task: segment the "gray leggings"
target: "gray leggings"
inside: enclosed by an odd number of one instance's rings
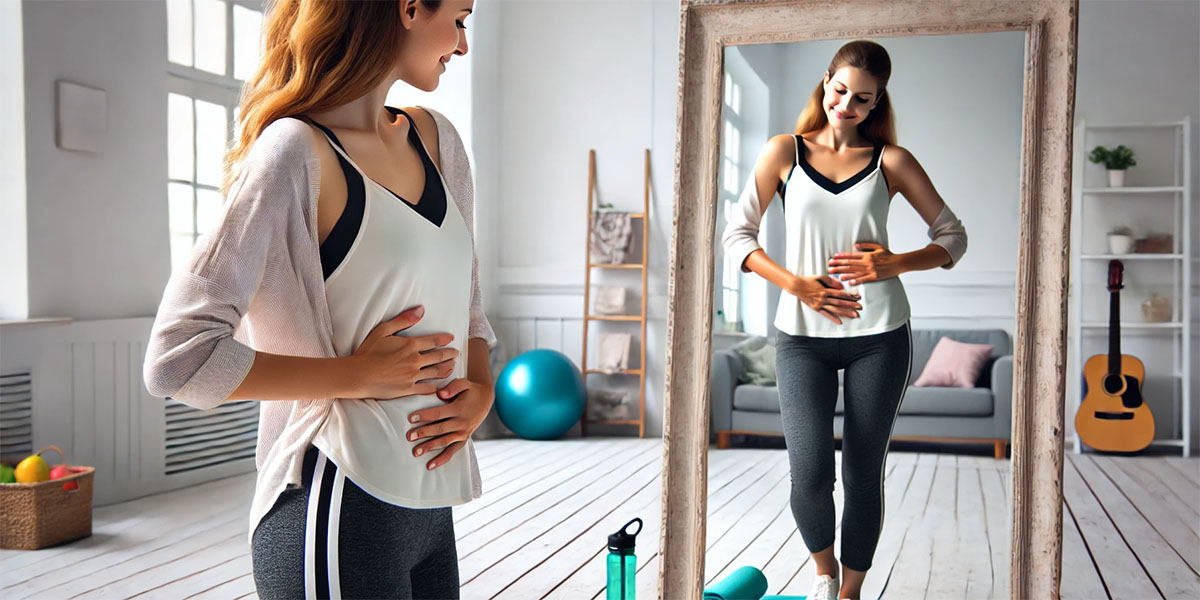
[[[843,369],[844,423],[842,441],[842,471],[844,494],[840,563],[852,569],[864,572],[870,568],[882,526],[884,515],[883,477],[890,437],[911,370],[911,332],[908,322],[899,328],[879,334],[841,338],[819,338],[778,333],[776,362],[782,422],[791,471],[791,510],[806,546],[813,554],[832,546],[835,536],[835,505],[833,496],[835,473],[833,423],[838,394],[837,370]]]
[[[264,600],[280,598],[314,599],[343,598],[408,598],[459,599],[459,576],[451,508],[417,509],[402,507],[381,501],[359,488],[314,446],[305,455],[303,487],[285,490],[255,530],[252,545],[253,572],[258,595]]]

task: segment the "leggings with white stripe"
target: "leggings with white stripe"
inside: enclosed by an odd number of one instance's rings
[[[791,471],[791,510],[806,546],[814,554],[832,546],[835,536],[835,449],[832,431],[838,392],[837,370],[843,369],[844,423],[842,441],[842,473],[844,494],[840,563],[854,570],[868,571],[878,542],[884,517],[883,477],[890,437],[909,378],[911,366],[911,334],[908,322],[899,328],[879,334],[840,338],[821,338],[778,333],[776,361],[782,423]]]
[[[451,508],[414,509],[383,502],[359,488],[316,448],[311,446],[305,456],[303,487],[285,490],[256,528],[252,543],[253,574],[260,599],[408,598],[459,599],[459,575]]]

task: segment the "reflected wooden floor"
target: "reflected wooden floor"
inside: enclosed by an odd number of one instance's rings
[[[646,522],[638,543],[638,598],[657,598],[661,441],[622,438],[534,442],[519,440],[481,441],[477,446],[486,492],[481,500],[454,509],[463,598],[600,598],[603,594],[605,538],[636,515]],[[182,490],[95,509],[93,537],[38,552],[0,551],[0,595],[4,598],[256,598],[246,538],[246,513],[253,491],[252,473]],[[1200,459],[1171,457],[1110,457],[1066,452],[1062,597],[1067,598],[1200,598]],[[1008,461],[973,455],[908,451],[892,448],[886,470],[884,528],[864,589],[864,598],[1008,598]],[[806,594],[815,572],[788,505],[789,483],[785,451],[757,449],[710,450],[706,580],[715,582],[742,564],[763,569],[773,593]],[[842,508],[839,476],[835,498],[839,523]]]

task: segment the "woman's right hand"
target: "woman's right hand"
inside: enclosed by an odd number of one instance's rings
[[[376,326],[366,337],[350,358],[355,366],[356,394],[360,398],[391,399],[409,395],[431,395],[437,392],[438,386],[428,381],[442,379],[452,374],[459,351],[453,348],[444,348],[455,339],[451,333],[441,333],[415,337],[407,337],[394,334],[414,326],[422,317],[425,309],[418,306]]]
[[[845,290],[841,281],[829,275],[822,275],[813,277],[795,276],[786,290],[811,308],[837,324],[842,325],[841,318],[858,318],[858,311],[863,307],[859,303],[861,296]]]

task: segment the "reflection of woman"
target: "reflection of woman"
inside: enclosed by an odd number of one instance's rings
[[[726,252],[747,272],[757,273],[783,290],[774,324],[777,329],[777,369],[782,419],[792,477],[791,507],[800,532],[815,561],[818,576],[809,599],[857,598],[877,545],[884,517],[883,475],[890,435],[910,375],[911,353],[910,312],[900,273],[956,265],[966,248],[965,232],[912,154],[895,143],[894,123],[886,88],[892,67],[885,48],[871,41],[853,41],[840,48],[799,119],[795,135],[776,135],[768,141],[722,239]],[[899,191],[928,224],[932,243],[920,250],[899,254],[889,252],[886,225],[891,196]],[[842,457],[844,497],[841,556],[844,578],[840,578],[833,550],[835,524],[833,420],[838,394],[837,370],[844,370],[844,423]],[[785,216],[786,250],[782,266],[767,256],[756,241],[761,217],[776,191],[780,194]]]
[[[233,399],[261,399],[257,452],[258,477],[249,521],[255,582],[261,597],[459,597],[458,569],[451,506],[478,498],[482,488],[470,436],[493,404],[486,349],[495,339],[481,309],[472,239],[473,193],[465,149],[453,126],[436,111],[385,107],[386,94],[397,79],[427,91],[435,89],[450,57],[467,52],[464,24],[474,0],[402,0],[395,2],[276,0],[267,8],[262,65],[242,96],[240,144],[227,156],[224,211],[216,225],[198,240],[186,268],[172,274],[153,328],[143,370],[150,391],[207,410]]]

